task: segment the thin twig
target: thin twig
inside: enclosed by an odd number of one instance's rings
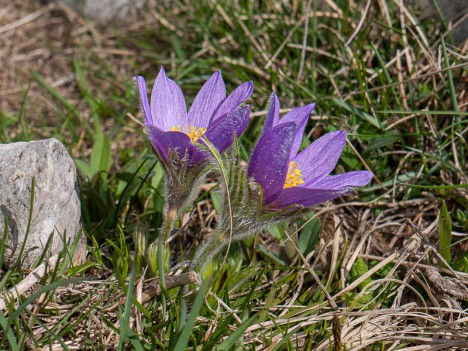
[[[1,34],[14,29],[34,20],[43,15],[45,11],[45,9],[41,9],[26,16],[20,19],[8,24],[1,27],[0,28],[0,34]]]
[[[299,66],[298,79],[300,80],[302,76],[305,58],[307,43],[307,39],[309,27],[309,14],[311,10],[311,6],[312,0],[309,0],[307,4],[306,12],[306,16],[304,33],[302,46],[301,55],[300,68]]]
[[[26,276],[23,280],[10,289],[7,293],[0,296],[0,311],[4,310],[7,305],[7,301],[16,300],[21,296],[33,286],[41,279],[42,279],[50,267],[55,267],[57,263],[59,258],[59,254],[56,254],[40,265]]]
[[[383,184],[372,171],[365,161],[360,155],[359,153],[354,147],[351,142],[347,139],[346,140],[346,141],[348,145],[353,151],[358,158],[366,169],[367,170],[373,174],[373,177],[376,181],[382,188],[382,189],[386,190],[386,188]]]
[[[417,235],[422,239],[425,245],[429,248],[430,248],[440,261],[444,263],[444,264],[452,274],[453,276],[458,278],[457,274],[451,267],[438,251],[433,247],[424,234],[422,234],[418,227],[412,223],[412,221],[408,218],[406,218],[406,221]]]
[[[350,37],[346,42],[346,45],[349,46],[349,45],[353,40],[356,36],[362,27],[369,11],[372,0],[368,0],[368,1],[365,8],[357,27]]]
[[[338,310],[338,307],[334,300],[328,292],[326,288],[320,280],[316,273],[315,273],[313,269],[310,268],[310,266],[294,241],[286,230],[284,230],[285,233],[297,252],[303,263],[318,285],[326,297],[331,306],[334,310]],[[338,230],[339,226],[341,223],[337,226],[336,230]]]

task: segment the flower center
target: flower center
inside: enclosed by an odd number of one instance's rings
[[[284,186],[284,188],[296,187],[304,183],[303,178],[301,172],[299,168],[299,163],[292,160],[289,164],[288,168],[288,172]]]
[[[196,141],[208,130],[205,128],[197,128],[191,125],[187,125],[183,127],[179,125],[176,126],[171,128],[172,131],[178,131],[187,134],[192,141]]]

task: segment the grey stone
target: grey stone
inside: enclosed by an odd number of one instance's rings
[[[54,0],[63,3],[87,18],[91,19],[101,24],[117,23],[121,24],[126,23],[130,23],[136,20],[140,17],[143,10],[153,1],[143,0]]]
[[[82,235],[78,251],[79,261],[83,260],[86,248],[85,241],[85,236],[81,234],[81,226],[80,222],[81,212],[76,171],[74,163],[62,143],[55,138],[37,141],[6,144],[0,144],[0,234],[2,238],[5,231],[5,219],[8,224],[6,247],[4,254],[4,263],[7,268],[16,263],[24,243],[24,249],[21,259],[21,268],[27,268],[43,254],[50,237],[51,243],[45,256],[53,255],[62,251],[64,241],[69,246],[73,243],[77,235]],[[33,208],[30,217],[31,189],[33,177],[35,181]],[[29,216],[31,220],[29,231],[28,226]]]
[[[429,18],[435,19],[440,21],[442,16],[446,22],[456,26],[452,28],[452,32],[451,34],[456,44],[459,45],[463,44],[466,40],[468,35],[468,0],[411,0],[420,14],[420,19],[424,21]]]
[[[64,4],[75,10],[83,16],[102,24],[116,23],[120,25],[126,23],[128,24],[141,19],[142,15],[148,7],[155,6],[159,3],[167,2],[167,0],[53,0]],[[462,21],[452,30],[452,35],[456,44],[460,45],[466,40],[468,33],[468,18],[461,19],[467,14],[468,4],[468,0],[407,0],[405,2],[415,6],[421,20],[425,20],[429,18],[440,20],[439,12],[437,8],[438,6],[446,22],[453,24],[460,20]],[[320,7],[324,2],[319,2]]]

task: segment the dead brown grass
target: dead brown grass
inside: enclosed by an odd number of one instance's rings
[[[334,340],[319,343],[314,350],[327,350],[341,344],[348,350],[369,350],[371,345],[379,341],[385,342],[386,350],[468,350],[468,314],[466,310],[468,274],[445,269],[436,263],[437,223],[439,206],[434,195],[425,192],[420,198],[396,202],[394,194],[403,191],[396,183],[397,169],[394,184],[372,202],[353,201],[351,197],[345,202],[332,204],[319,209],[316,214],[324,225],[319,245],[301,264],[295,289],[271,309],[274,321],[255,324],[247,329],[245,343],[256,346],[260,350],[270,350],[285,337],[274,326],[290,326],[289,331],[300,329],[322,321],[329,321],[328,331],[333,329]],[[28,125],[32,128],[46,121],[53,128],[62,120],[49,99],[44,98],[44,91],[31,76],[31,71],[39,73],[71,103],[78,106],[79,114],[91,121],[89,106],[84,104],[71,62],[74,56],[95,55],[121,77],[133,77],[135,62],[143,61],[136,51],[120,49],[113,30],[94,26],[66,8],[55,5],[43,6],[35,1],[23,1],[13,4],[8,0],[0,0],[0,108],[6,114],[20,111],[27,90]],[[37,301],[31,305],[46,328],[53,328],[61,316],[69,316],[75,336],[63,341],[71,349],[79,350],[87,339],[114,349],[118,343],[118,310],[124,297],[113,277],[101,277],[95,272],[96,280],[56,289],[52,299]],[[410,72],[416,63],[411,48],[401,52],[386,67],[396,68],[403,105],[408,106],[404,83],[422,78],[429,80],[443,71],[440,59],[426,50],[431,46],[418,33],[428,63],[418,68],[412,76],[403,77],[402,62]],[[392,307],[383,307],[377,298],[364,304],[352,303],[344,308],[333,308],[333,302],[338,301],[386,264],[393,267],[385,276],[367,285],[360,295],[371,292],[382,286],[388,286],[389,296],[394,299]],[[311,284],[307,291],[312,294],[320,289],[308,272],[313,271],[327,272],[325,279],[331,280],[335,274],[340,275],[338,292],[330,296],[331,301],[294,313],[300,307],[298,301],[306,280]],[[194,227],[203,234],[209,231],[215,216],[211,201],[205,200],[198,203],[191,220],[187,217],[182,220],[185,227],[177,241],[188,242],[187,252],[202,238],[193,236]],[[379,262],[351,285],[347,282],[346,276],[358,258]],[[95,76],[91,81],[92,94],[104,96],[114,89],[125,90],[116,77],[112,84]],[[146,281],[138,285],[136,295],[154,294],[154,282]],[[442,178],[447,185],[467,182],[465,174],[454,179],[442,172]],[[89,153],[89,141],[84,140],[73,150],[74,156]],[[295,335],[294,343],[300,350],[307,342],[309,334],[302,332]],[[264,58],[265,67],[280,67],[285,63],[276,60],[277,54]],[[217,320],[199,317],[198,322],[207,329],[206,339]],[[466,111],[466,86],[459,84],[460,110]],[[135,308],[131,323],[137,331],[142,330],[140,313]],[[402,9],[402,17],[410,30],[418,31],[410,15]],[[418,115],[394,119],[387,129],[391,130]],[[279,273],[269,281],[261,283],[258,289],[268,289],[282,278]],[[130,133],[122,142],[130,147],[142,141]],[[287,46],[298,45],[303,55],[312,49],[306,45],[285,43],[277,52]],[[37,340],[47,334],[45,327],[38,327],[33,331]],[[263,78],[269,78],[261,68],[247,67]],[[35,280],[26,294],[28,296],[40,287]],[[161,25],[170,27],[171,23],[154,13]],[[336,95],[348,100],[355,93],[341,94],[339,88]],[[106,129],[112,128],[112,119],[103,118]],[[436,127],[427,114],[427,121],[435,135]],[[274,341],[272,346],[264,346],[262,337]],[[266,245],[277,250],[281,243],[271,242]],[[58,350],[63,347],[58,343],[50,346],[49,350]],[[468,197],[464,189],[455,189],[463,198]],[[453,51],[453,55],[463,56],[467,50]],[[361,23],[353,24],[354,34],[360,30]],[[207,44],[205,52],[216,53],[215,49]],[[290,288],[286,283],[277,288],[283,292]],[[235,292],[234,297],[246,296],[247,292]],[[252,43],[262,49],[256,38],[251,37]],[[459,250],[468,250],[468,244],[466,240]],[[454,164],[460,169],[464,167],[454,158]],[[232,58],[225,57],[225,64],[232,64]],[[264,307],[261,302],[254,308],[259,311]],[[371,84],[376,79],[376,75],[367,78]],[[406,159],[412,153],[405,153],[401,167]],[[122,30],[134,30],[140,24]],[[385,1],[380,10],[386,12]],[[377,216],[374,211],[377,207],[380,211]],[[346,245],[346,254],[340,256]],[[429,107],[437,110],[437,104]],[[427,142],[435,144],[435,138]],[[51,319],[51,311],[57,316]],[[402,347],[403,342],[412,345]],[[325,51],[317,54],[327,56]],[[242,66],[244,62],[233,62]],[[15,138],[15,130],[10,137]]]
[[[65,5],[57,4],[42,5],[40,1],[24,1],[12,2],[8,0],[0,0],[0,92],[0,109],[3,113],[17,115],[24,107],[23,123],[36,131],[36,137],[48,136],[62,124],[67,110],[44,93],[44,88],[40,86],[31,73],[35,72],[44,78],[46,83],[58,92],[71,106],[75,106],[80,118],[92,124],[90,107],[83,98],[83,94],[78,84],[79,80],[73,65],[73,60],[84,61],[90,70],[94,72],[104,71],[108,73],[107,78],[114,77],[112,82],[98,75],[90,75],[88,82],[91,96],[104,98],[114,93],[123,95],[126,88],[122,81],[122,76],[127,84],[137,72],[134,65],[139,61],[138,51],[120,50],[114,28],[99,26],[87,21]],[[64,142],[70,142],[72,133],[83,136],[71,151],[74,157],[90,155],[91,141],[83,128],[80,132],[68,133],[64,130]],[[121,143],[130,147],[137,147],[131,127],[122,137]],[[104,112],[101,116],[104,129],[109,131],[114,124],[113,118],[108,118]],[[21,136],[20,124],[17,130],[10,128],[10,136],[13,140]],[[123,32],[135,30],[130,25],[119,29]],[[137,125],[129,119],[129,126]],[[116,144],[112,150],[117,151]]]

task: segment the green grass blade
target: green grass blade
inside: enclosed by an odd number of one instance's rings
[[[68,278],[70,279],[65,279],[54,282],[43,287],[38,290],[28,298],[21,304],[18,307],[9,317],[8,320],[11,321],[18,317],[27,307],[29,305],[39,298],[42,294],[47,293],[56,289],[59,287],[68,285],[81,282],[85,279],[83,278]],[[88,280],[91,278],[85,278]]]
[[[137,266],[138,265],[134,264],[131,272],[126,295],[126,301],[123,315],[120,319],[119,344],[119,350],[125,350],[125,344],[127,339],[131,339],[130,340],[133,346],[140,344],[133,340],[133,342],[131,337],[133,334],[129,325],[130,318],[131,314],[131,308],[133,304],[133,296],[136,277],[137,270]],[[142,350],[141,346],[137,348]]]
[[[337,98],[333,98],[333,102],[338,106],[346,110],[347,111],[356,115],[364,120],[368,121],[370,123],[380,130],[384,130],[384,128],[379,120],[378,120],[371,115],[360,110],[353,106],[352,106],[345,102],[340,100]]]
[[[453,79],[453,76],[451,70],[448,70],[447,73],[449,86],[451,102],[452,102],[452,107],[454,111],[459,111],[458,104],[457,96],[455,86]],[[441,37],[442,49],[444,60],[445,65],[448,69],[450,66],[447,53],[447,51],[445,41],[443,37]]]
[[[193,329],[195,325],[196,319],[198,316],[202,307],[204,299],[206,295],[209,285],[209,280],[205,280],[199,290],[195,300],[192,306],[192,309],[184,326],[175,343],[173,348],[170,348],[171,351],[175,351],[184,350],[186,347],[190,338]]]
[[[445,260],[450,264],[451,262],[451,249],[452,227],[450,217],[445,201],[443,201],[439,214],[439,249],[440,253]]]
[[[22,133],[25,140],[31,140],[31,136],[30,129],[25,121],[26,113],[26,103],[27,99],[30,89],[31,84],[29,83],[27,88],[25,92],[24,93],[22,101],[21,106],[19,117],[19,121],[21,126]]]
[[[449,115],[458,116],[468,116],[468,112],[457,111],[449,110],[433,110],[429,111],[423,110],[425,111],[415,110],[375,110],[377,111],[373,111],[377,114],[397,114],[395,115],[402,114],[406,115],[415,114],[419,114],[423,113],[428,115],[443,116],[451,116]]]
[[[4,334],[4,338],[5,340],[5,336],[8,341],[8,345],[10,349],[11,350],[15,351],[20,350],[17,341],[11,328],[11,324],[8,319],[6,319],[4,315],[0,312],[0,325],[3,330]],[[7,345],[3,344],[2,346],[3,348]]]
[[[2,234],[2,239],[0,243],[0,267],[3,267],[4,254],[6,246],[6,242],[8,235],[8,221],[6,217],[3,217],[4,221],[4,230]],[[0,286],[1,288],[1,284]]]
[[[58,344],[60,344],[64,351],[70,351],[70,350],[66,344],[64,339],[62,339],[59,335],[55,334],[52,330],[47,327],[47,325],[42,322],[37,316],[33,315],[31,316],[40,327],[44,328],[45,332],[53,339],[57,341]]]
[[[108,172],[112,164],[111,152],[110,141],[108,137],[103,133],[98,133],[94,138],[94,144],[90,159],[90,165],[92,170],[96,173],[100,171]]]
[[[88,84],[83,70],[77,59],[73,59],[73,67],[75,71],[75,75],[77,79],[76,81],[79,89],[87,102],[91,110],[91,115],[96,134],[100,134],[104,132],[103,131],[101,123],[97,109],[97,104],[98,98],[92,95],[91,90]]]
[[[248,327],[255,323],[258,317],[256,314],[248,319],[234,332],[224,341],[219,345],[216,348],[217,351],[227,351],[232,349],[236,344],[243,336]]]
[[[437,186],[425,185],[421,185],[404,183],[400,183],[400,185],[417,188],[432,189],[437,189],[435,190],[444,189],[451,189],[468,188],[468,184],[463,184],[445,185]]]
[[[70,102],[57,91],[57,90],[47,83],[43,76],[42,76],[38,73],[31,71],[30,73],[33,78],[37,81],[40,86],[44,89],[54,98],[58,101],[65,107],[66,107],[68,111],[73,113],[77,116],[78,116],[78,112]]]
[[[391,78],[391,76],[387,68],[386,67],[385,63],[382,58],[378,49],[373,42],[372,44],[371,42],[371,46],[375,54],[388,85],[392,86],[389,88],[392,92],[395,98],[394,100],[400,109],[403,109],[403,106],[401,104],[400,99],[397,93],[392,84],[393,82]]]

